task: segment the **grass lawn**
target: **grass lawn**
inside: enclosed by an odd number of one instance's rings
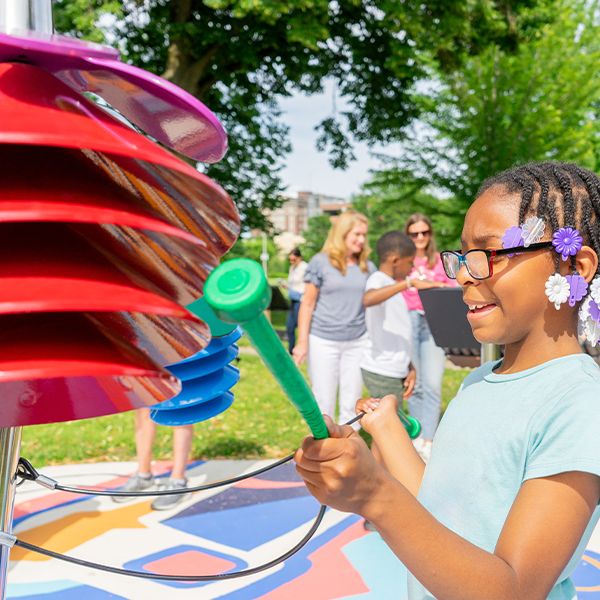
[[[279,458],[294,451],[309,431],[294,407],[285,397],[274,379],[256,355],[243,353],[238,366],[241,372],[241,380],[234,389],[235,401],[231,408],[217,417],[196,425],[193,452],[194,459],[231,458]],[[116,415],[67,423],[33,426],[24,428],[21,454],[36,466],[65,463],[130,460],[135,456],[133,416],[130,412]],[[444,408],[456,392],[467,370],[446,370],[443,384],[443,402]],[[171,459],[171,433],[167,427],[158,427],[154,456],[158,459]]]

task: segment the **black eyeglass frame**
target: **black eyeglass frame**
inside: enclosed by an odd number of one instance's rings
[[[476,280],[484,280],[493,276],[493,259],[498,256],[507,255],[516,255],[548,248],[553,246],[552,241],[534,243],[528,246],[520,246],[509,248],[505,248],[497,250],[477,249],[470,250],[463,254],[459,251],[444,251],[440,252],[445,273],[451,279],[456,279],[456,275],[453,276],[448,273],[444,259],[444,255],[455,255],[459,260],[457,274],[462,264],[464,264],[469,274]],[[487,258],[489,274],[485,277],[476,277],[470,270],[465,257],[471,252],[482,252],[486,254]]]

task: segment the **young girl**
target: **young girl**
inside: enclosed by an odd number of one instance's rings
[[[316,499],[340,510],[358,513],[373,523],[390,547],[409,569],[409,599],[572,599],[577,597],[570,577],[600,516],[600,369],[580,348],[577,335],[577,321],[594,344],[600,336],[600,279],[597,275],[600,246],[600,178],[572,164],[542,163],[513,168],[485,182],[466,216],[462,236],[462,252],[443,253],[447,273],[461,284],[474,336],[480,341],[504,345],[504,359],[482,366],[469,375],[443,417],[434,440],[431,457],[426,469],[396,416],[394,396],[364,402],[363,426],[375,439],[388,469],[376,464],[365,443],[349,427],[330,424],[331,438],[317,441],[307,438],[296,456],[297,469]]]

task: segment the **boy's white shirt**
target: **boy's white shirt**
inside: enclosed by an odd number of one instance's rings
[[[369,340],[360,364],[362,369],[380,375],[397,378],[403,378],[407,375],[411,357],[411,341],[412,337],[410,316],[407,306],[402,294],[398,293],[382,303],[373,306],[367,307],[365,316],[368,336]],[[376,271],[367,280],[365,292],[372,289],[379,289],[396,283],[392,277],[380,271]]]

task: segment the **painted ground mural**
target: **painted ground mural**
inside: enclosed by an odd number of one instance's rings
[[[235,571],[266,562],[284,553],[303,537],[318,512],[318,505],[298,479],[290,463],[259,476],[245,480],[227,488],[194,494],[172,511],[153,512],[150,508],[150,499],[134,500],[126,504],[116,504],[109,498],[91,498],[47,490],[29,482],[20,486],[15,511],[16,534],[22,539],[63,553],[124,568],[151,572],[201,574]],[[7,598],[25,600],[170,599],[282,600],[301,597],[313,600],[405,598],[406,575],[402,566],[386,547],[377,533],[366,532],[359,517],[329,510],[315,537],[301,550],[283,564],[251,577],[210,583],[185,583],[135,579],[92,570],[27,552],[19,548],[12,549]],[[116,487],[124,482],[135,466],[126,462],[45,468],[42,472],[67,485]],[[579,599],[600,599],[600,532],[596,532],[575,576]],[[251,471],[267,463],[248,461],[211,461],[194,464],[190,471],[191,484],[196,485]],[[166,473],[170,465],[158,464],[159,472]]]

